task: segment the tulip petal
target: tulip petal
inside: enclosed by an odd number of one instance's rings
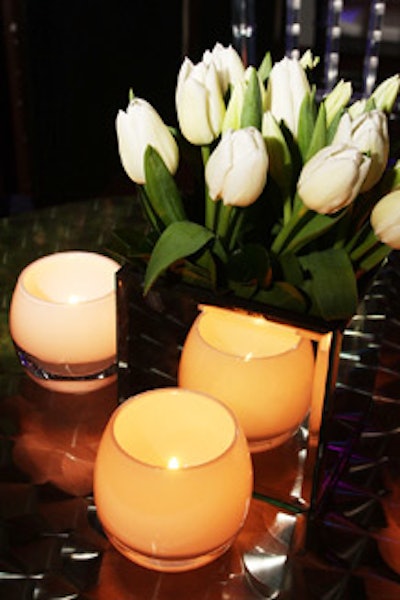
[[[205,176],[211,199],[222,198],[225,205],[240,206],[247,206],[256,200],[264,188],[267,176],[268,158],[264,140],[259,130],[251,127],[234,131],[230,130],[223,135],[221,140],[207,162]]]
[[[119,152],[122,165],[130,178],[137,183],[142,185],[145,181],[144,164],[144,155],[146,148],[150,145],[156,148],[170,172],[174,174],[177,168],[179,159],[178,146],[169,130],[153,107],[146,101],[135,97],[129,104],[126,112],[119,110],[116,119],[116,128]]]
[[[400,188],[386,195],[380,199],[371,212],[370,221],[376,236],[383,243],[395,249],[400,249]]]
[[[136,144],[137,142],[134,130],[130,126],[129,120],[127,114],[121,110],[118,113],[116,121],[116,126],[118,141],[118,146],[121,163],[125,171],[130,178],[137,183],[143,184],[145,179],[144,174],[143,162],[141,158],[140,150]],[[133,151],[131,150],[136,147],[138,151]]]

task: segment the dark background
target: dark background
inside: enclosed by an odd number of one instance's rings
[[[21,206],[26,198],[40,206],[83,197],[131,192],[132,186],[121,169],[117,150],[114,123],[118,109],[127,107],[129,88],[151,102],[169,124],[175,122],[174,95],[177,72],[183,58],[182,1],[156,2],[148,0],[18,0],[1,0],[3,40],[1,51],[1,128],[0,135],[1,157],[1,188],[4,214],[11,195],[14,207],[16,195]],[[191,41],[190,49],[194,58],[209,44],[214,44],[217,39],[230,41],[228,13],[229,1],[203,2],[196,13],[196,34]],[[207,5],[216,18],[212,21],[205,19]]]
[[[227,46],[232,40],[230,0],[59,0],[0,0],[0,82],[0,214],[32,207],[39,207],[89,197],[131,193],[134,189],[119,163],[114,124],[118,109],[127,107],[129,89],[150,101],[168,124],[175,124],[174,94],[177,74],[184,55],[197,62],[205,49],[212,48],[217,40]],[[256,17],[255,57],[258,64],[267,49],[271,51],[274,59],[281,59],[285,49],[285,0],[254,0]],[[325,2],[303,0],[302,47],[312,47],[323,59],[323,39],[325,31]],[[350,51],[341,58],[345,76],[357,81],[362,69],[363,40],[356,34],[347,36],[343,33],[343,48]],[[368,18],[368,1],[345,2],[347,24],[350,28]],[[387,72],[382,71],[381,78],[399,69],[399,41],[385,45],[383,53]],[[393,29],[394,15],[400,15],[400,4],[398,0],[390,3],[393,12],[388,17]]]

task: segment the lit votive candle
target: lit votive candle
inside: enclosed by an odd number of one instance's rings
[[[163,571],[183,571],[199,567],[215,559],[229,548],[247,516],[253,481],[251,461],[245,437],[232,412],[216,400],[204,395],[176,388],[163,388],[145,392],[131,398],[119,406],[112,416],[103,434],[96,459],[94,478],[94,494],[99,518],[109,539],[120,552],[134,562],[151,569]]]
[[[30,376],[43,386],[60,392],[89,392],[111,382],[116,376],[115,362],[116,358],[116,318],[115,275],[120,266],[113,259],[91,252],[67,251],[45,256],[28,265],[20,274],[11,301],[9,317],[10,332],[21,362]]]
[[[244,430],[252,452],[268,450],[281,444],[296,432],[309,411],[311,403],[314,366],[314,356],[311,340],[301,337],[293,328],[266,320],[261,316],[253,316],[243,312],[202,305],[200,313],[194,322],[184,343],[179,367],[178,380],[181,387],[207,393],[223,402],[233,410]]]

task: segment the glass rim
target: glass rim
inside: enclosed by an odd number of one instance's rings
[[[180,471],[191,471],[195,469],[200,469],[219,461],[228,454],[238,441],[240,432],[240,424],[234,413],[229,407],[219,400],[208,394],[181,387],[170,386],[161,388],[153,388],[136,394],[123,401],[115,410],[110,418],[109,425],[108,425],[113,442],[121,453],[131,461],[148,469],[166,472],[174,469],[167,466],[147,462],[127,452],[118,440],[115,431],[115,424],[122,411],[126,408],[127,404],[132,404],[136,401],[149,396],[155,393],[167,394],[173,392],[177,394],[190,394],[211,402],[219,406],[229,417],[234,427],[232,438],[226,447],[214,457],[195,464],[185,465],[175,470]]]
[[[15,291],[19,288],[22,294],[33,302],[42,305],[46,305],[50,307],[68,307],[72,309],[76,307],[80,307],[102,302],[115,295],[116,292],[115,285],[108,291],[93,298],[80,301],[76,304],[66,301],[48,300],[37,296],[29,291],[25,282],[27,275],[38,267],[39,263],[48,262],[52,262],[58,258],[68,256],[74,259],[82,256],[93,259],[97,258],[102,262],[107,262],[115,265],[114,277],[121,266],[111,257],[92,251],[80,250],[65,250],[42,256],[25,266],[19,275],[16,285]]]
[[[201,331],[200,321],[211,316],[200,309],[200,311],[193,322],[192,327],[194,327],[204,344],[213,351],[217,353],[228,357],[232,357],[243,362],[265,361],[271,359],[276,359],[282,357],[298,350],[302,342],[310,339],[306,336],[301,335],[297,330],[293,332],[293,335],[298,337],[298,341],[296,345],[286,350],[281,351],[274,354],[264,354],[252,355],[249,359],[248,356],[250,354],[230,352],[228,350],[222,349],[210,342]],[[263,315],[249,314],[237,311],[240,316],[245,317],[263,319],[274,326],[291,327],[274,321],[268,321]],[[236,310],[227,308],[227,310],[235,314]]]

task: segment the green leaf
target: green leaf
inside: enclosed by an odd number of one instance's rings
[[[327,139],[326,111],[324,103],[321,103],[317,116],[314,127],[305,156],[305,162],[306,162],[327,144]]]
[[[247,282],[257,281],[262,285],[265,281],[270,268],[270,261],[268,253],[264,246],[259,244],[250,243],[238,249],[231,256],[227,266],[227,271],[228,277],[234,281]]]
[[[197,258],[196,256],[196,262],[186,259],[180,261],[171,268],[178,274],[182,281],[192,286],[202,287],[200,288],[215,290],[217,285],[217,268],[212,253],[207,249]]]
[[[300,248],[301,248],[315,239],[320,237],[336,224],[337,221],[342,218],[346,211],[341,211],[333,215],[328,215],[316,213],[312,211],[308,211],[299,222],[295,231],[282,253],[293,252],[298,252]]]
[[[185,211],[180,193],[174,179],[157,151],[153,147],[148,146],[145,153],[144,160],[144,164],[146,183],[144,187],[151,206],[154,211],[164,224],[166,226],[176,221],[181,221],[186,219]]]
[[[381,263],[390,253],[393,249],[388,246],[383,244],[381,244],[377,247],[360,261],[359,267],[362,272],[367,272],[371,270]]]
[[[311,138],[312,138],[316,120],[315,98],[313,92],[305,95],[300,108],[298,130],[297,135],[298,143],[303,160],[307,153]]]
[[[272,61],[271,53],[268,51],[265,55],[258,69],[258,74],[262,82],[265,82],[269,76],[273,66]]]
[[[176,221],[168,226],[163,232],[155,245],[147,267],[144,284],[144,293],[146,294],[157,278],[167,269],[177,261],[190,256],[202,249],[213,239],[214,235],[211,231],[200,225],[189,221]]]
[[[356,279],[351,262],[345,250],[331,248],[323,251],[311,253],[299,259],[304,270],[309,272],[310,280],[305,288],[311,295],[313,306],[313,312],[327,320],[338,320],[350,318],[356,312],[358,301],[358,296]]]
[[[326,145],[330,145],[332,142],[336,133],[339,123],[344,113],[344,109],[338,111],[329,126],[327,130],[326,137]]]
[[[151,225],[154,230],[159,234],[160,234],[163,228],[162,223],[158,217],[158,216],[154,210],[144,189],[142,186],[137,186],[138,191],[138,195],[145,214],[148,221]]]
[[[282,280],[289,282],[294,285],[299,286],[303,281],[303,271],[301,265],[297,256],[293,254],[288,253],[278,257],[279,265],[282,271]]]
[[[307,303],[301,292],[294,286],[286,282],[277,281],[269,290],[261,290],[254,295],[253,300],[257,301],[284,309],[292,310],[302,314],[307,311]]]
[[[254,67],[250,67],[250,75],[245,92],[241,117],[241,128],[252,126],[256,127],[259,130],[261,130],[262,116],[262,105],[259,79],[256,71]]]
[[[231,280],[229,282],[229,289],[234,292],[235,296],[242,298],[248,299],[252,299],[254,294],[257,290],[257,285],[254,283],[248,284],[241,283]]]

